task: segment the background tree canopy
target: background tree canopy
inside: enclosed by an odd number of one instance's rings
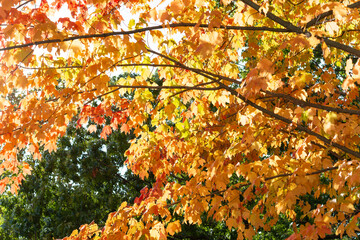
[[[51,239],[55,237],[64,237],[83,223],[97,222],[103,226],[110,211],[115,211],[120,203],[124,201],[133,201],[141,189],[145,186],[146,182],[141,180],[124,169],[124,152],[128,146],[127,136],[119,132],[115,132],[106,140],[98,138],[99,132],[89,133],[83,128],[75,129],[74,124],[67,129],[67,134],[58,141],[58,150],[52,153],[44,152],[42,162],[34,161],[30,156],[22,156],[23,160],[29,163],[33,170],[31,175],[25,178],[18,195],[6,194],[1,197],[2,217],[2,239]]]
[[[1,65],[0,84],[0,173],[0,192],[18,193],[20,183],[36,166],[51,167],[47,154],[62,146],[58,138],[64,136],[74,117],[78,127],[86,128],[89,133],[97,133],[100,139],[108,140],[120,132],[132,135],[125,153],[125,163],[134,175],[148,182],[133,201],[131,196],[104,219],[104,206],[97,205],[99,221],[89,223],[90,217],[84,216],[84,225],[63,239],[158,239],[190,237],[192,233],[216,229],[226,237],[242,239],[265,238],[314,239],[358,238],[360,210],[360,121],[359,96],[360,74],[360,3],[352,0],[341,1],[235,0],[172,0],[160,2],[139,0],[81,0],[27,1],[0,1],[0,53]],[[80,183],[69,181],[64,191],[80,188],[83,178],[95,191],[77,192],[94,198],[110,184],[97,184],[120,176],[118,167],[112,171],[112,153],[119,157],[116,152],[103,147],[100,142],[92,143],[78,156],[80,160],[92,151],[104,154],[104,160],[79,162],[58,168],[48,181],[57,181],[60,173],[71,173]],[[44,219],[55,218],[56,211],[44,212]],[[187,236],[187,225],[201,226]],[[130,72],[129,76],[110,79],[121,72]],[[26,160],[31,155],[35,162],[32,168]],[[158,81],[153,78],[155,68],[159,77]],[[118,178],[110,188],[117,189]],[[281,235],[273,233],[281,229]]]

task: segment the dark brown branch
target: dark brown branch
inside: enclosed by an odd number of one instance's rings
[[[297,3],[294,3],[290,0],[287,1],[290,2],[293,6],[297,6],[303,3],[304,2],[306,1],[304,0],[303,0]]]
[[[316,25],[317,22],[320,21],[320,20],[332,15],[333,14],[333,10],[329,10],[329,11],[322,13],[319,15],[315,17],[308,22],[305,27],[308,28],[312,26]],[[359,1],[357,2],[356,2],[347,6],[349,8],[356,8],[360,7],[360,1]]]
[[[328,168],[327,168],[320,170],[305,174],[307,176],[315,175],[318,174],[338,169],[338,167],[330,167]],[[294,174],[292,173],[289,173],[285,174],[281,174],[274,176],[265,178],[265,182],[266,181],[282,177],[290,176]]]
[[[355,115],[360,115],[360,110],[349,109],[345,109],[332,107],[326,106],[305,101],[298,99],[286,94],[279,93],[275,93],[268,91],[264,91],[265,93],[274,97],[277,97],[286,99],[294,103],[295,104],[300,106],[303,107],[308,106],[306,107],[311,107],[324,110],[329,111],[340,113],[345,113]]]
[[[142,28],[133,30],[125,31],[118,31],[98,34],[80,35],[66,38],[62,39],[51,39],[40,41],[33,42],[25,44],[11,46],[3,48],[0,48],[0,51],[23,48],[25,47],[34,46],[50,43],[55,43],[64,42],[83,39],[96,38],[103,38],[112,36],[127,35],[144,32],[156,30],[169,28],[188,27],[195,27],[198,23],[174,23],[172,24],[155,26]],[[278,28],[260,27],[236,26],[225,26],[223,25],[219,27],[220,29],[235,30],[263,31],[282,32],[291,32],[291,30]],[[207,28],[210,26],[207,24],[201,24],[197,27]]]
[[[331,40],[327,38],[322,38],[328,46],[334,47],[338,49],[340,49],[344,51],[352,54],[356,56],[360,57],[360,50],[358,50],[354,48],[348,46]]]
[[[208,88],[193,86],[138,86],[120,85],[112,85],[108,87],[116,87],[120,89],[122,88],[135,89],[180,89],[197,90],[210,90],[210,91],[222,89],[220,87],[216,87]]]
[[[280,97],[288,100],[298,105],[303,107],[306,106],[324,110],[329,111],[340,113],[344,113],[354,115],[360,115],[360,110],[348,109],[336,108],[313,103],[300,100],[289,95],[280,93],[275,93],[268,91],[263,91],[267,94],[272,95],[270,96]],[[179,66],[168,64],[123,64],[117,66],[141,66],[160,67],[177,67]],[[236,83],[240,83],[237,80],[226,77],[221,76],[223,79]],[[203,70],[205,73],[210,75],[214,77],[219,77],[219,75],[214,74]],[[192,68],[187,68],[190,70],[195,70]]]
[[[43,70],[45,71],[51,69],[74,69],[86,67],[88,66],[77,65],[71,66],[48,67],[27,67],[19,65],[18,66],[18,67],[29,70]],[[141,66],[158,67],[174,67],[174,65],[158,64],[151,64],[138,63],[134,64],[121,64],[115,65],[119,67],[137,66]]]
[[[183,93],[188,91],[190,90],[186,89],[181,91],[180,91],[169,96],[169,98],[171,98],[175,96]],[[215,83],[214,81],[210,81],[212,82],[203,83],[196,85],[198,87],[211,84]]]
[[[342,37],[345,33],[354,32],[359,32],[360,30],[360,29],[350,29],[346,30],[343,30],[339,35],[330,37],[328,38],[334,39]]]
[[[289,22],[284,20],[279,17],[276,16],[269,11],[269,12],[266,13],[266,17],[270,18],[270,19],[293,32],[306,35],[308,37],[312,37],[311,33],[305,30],[305,31]],[[360,57],[360,50],[358,50],[349,46],[330,40],[327,38],[316,36],[319,40],[324,40],[327,45],[345,51],[354,55]],[[260,12],[260,6],[256,4],[250,0],[240,0],[251,7],[257,11]],[[354,6],[358,6],[357,2]]]
[[[35,0],[29,0],[19,5],[17,8],[18,9],[27,4]]]
[[[330,150],[327,152],[338,160],[340,160],[342,157],[333,151]],[[326,147],[320,144],[313,141],[311,141],[311,144],[315,145],[321,148],[326,149]]]
[[[338,169],[338,167],[330,167],[328,168],[327,168],[320,170],[304,174],[306,175],[304,176],[310,176],[319,174],[330,171]],[[269,181],[274,179],[291,176],[295,173],[283,173],[285,174],[280,174],[273,176],[264,178],[265,181]],[[253,183],[244,183],[239,185],[238,184],[237,188],[245,187],[248,186],[249,186]],[[225,192],[227,189],[226,190],[218,191],[216,192],[218,193]],[[212,193],[208,195],[210,196],[215,193]]]
[[[305,132],[310,135],[314,136],[321,141],[329,145],[337,148],[343,151],[356,157],[360,158],[360,152],[355,151],[350,149],[327,138],[313,131],[306,127],[297,124],[290,119],[286,118],[260,106],[253,102],[249,100],[235,90],[228,86],[224,84],[215,78],[206,74],[206,72],[199,69],[192,69],[183,64],[178,61],[171,58],[155,51],[147,49],[148,51],[153,53],[166,59],[173,62],[180,67],[194,72],[205,77],[218,83],[220,87],[228,91],[233,95],[237,97],[247,104],[267,115],[281,121],[290,125],[296,125],[295,129],[301,131]],[[220,79],[227,80],[228,78],[217,74],[217,78]],[[215,73],[211,75],[216,75]]]
[[[289,22],[285,21],[279,17],[278,17],[270,12],[270,11],[266,13],[266,15],[267,17],[276,22],[287,29],[288,29],[292,32],[298,33],[302,34],[303,32],[305,34],[301,28],[295,26]],[[251,7],[257,11],[260,12],[260,6],[256,4],[250,0],[240,0]]]

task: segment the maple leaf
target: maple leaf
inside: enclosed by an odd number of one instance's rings
[[[23,165],[22,171],[24,175],[30,175],[31,173],[31,171],[32,169],[28,163],[24,162]]]
[[[0,109],[3,110],[7,107],[11,106],[10,102],[3,98],[0,98]]]
[[[106,140],[109,135],[111,134],[112,130],[111,126],[104,126],[101,133],[100,132],[100,137]]]
[[[172,11],[175,15],[182,13],[181,12],[184,8],[185,7],[183,2],[181,1],[175,1],[171,3],[169,8],[171,12]]]
[[[86,129],[91,133],[98,131],[97,130],[97,126],[93,124],[92,125],[88,125],[90,126]]]
[[[167,225],[166,229],[167,233],[170,233],[168,234],[173,235],[181,230],[181,225],[179,220],[172,222]]]
[[[128,124],[124,123],[123,125],[122,123],[121,130],[122,132],[126,133],[126,134],[130,132],[130,126],[129,128]]]
[[[51,152],[56,150],[57,149],[57,145],[55,140],[49,140],[51,141],[47,141],[45,144],[45,150],[49,151],[50,154]]]
[[[6,187],[9,182],[9,178],[7,177],[6,177],[0,180],[0,193],[3,193],[5,191]]]

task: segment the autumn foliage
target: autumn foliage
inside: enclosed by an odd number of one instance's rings
[[[164,239],[181,231],[181,223],[174,215],[183,216],[185,223],[201,224],[200,216],[204,213],[238,231],[238,239],[251,239],[256,232],[269,230],[278,220],[280,214],[292,220],[294,232],[288,239],[314,239],[330,237],[357,236],[360,213],[360,110],[359,106],[360,66],[360,2],[347,1],[235,0],[210,1],[176,0],[155,3],[143,0],[48,0],[1,0],[0,14],[1,38],[0,114],[1,170],[0,190],[16,192],[23,177],[31,172],[30,166],[17,160],[18,151],[24,148],[35,157],[41,158],[39,149],[55,150],[58,137],[64,135],[69,122],[76,117],[78,127],[86,127],[91,133],[101,128],[101,137],[106,139],[115,128],[135,135],[127,152],[127,166],[143,179],[153,174],[156,180],[154,185],[143,189],[133,204],[124,202],[116,212],[110,214],[104,227],[99,227],[94,223],[83,226],[66,239],[83,239],[87,236],[94,239]],[[125,71],[137,74],[135,78],[121,78],[114,82],[109,77]],[[316,205],[308,203],[308,196],[318,199],[326,195],[325,201]],[[156,68],[160,77],[160,82],[149,81]],[[131,20],[125,9],[132,9]]]

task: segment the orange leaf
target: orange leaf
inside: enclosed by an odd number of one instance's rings
[[[98,131],[97,130],[97,126],[93,124],[91,125],[86,129],[91,133]]]
[[[130,132],[130,128],[129,125],[124,123],[124,125],[123,123],[120,130],[125,133],[129,133]]]
[[[180,232],[181,228],[181,225],[179,220],[177,220],[177,221],[169,223],[166,228],[166,232],[171,235],[173,235],[178,232]]]
[[[32,168],[30,166],[28,163],[24,162],[23,165],[23,166],[22,170],[24,175],[30,175],[31,173]]]
[[[110,135],[112,132],[112,128],[109,126],[105,126],[102,131],[100,135],[101,137],[102,138],[106,140],[109,134]]]
[[[51,141],[47,141],[45,144],[45,148],[44,149],[49,151],[50,154],[51,152],[56,150],[57,149],[56,140],[49,140]]]

